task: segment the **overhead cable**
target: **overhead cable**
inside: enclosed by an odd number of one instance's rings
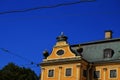
[[[0,48],[1,50],[12,55],[22,59],[26,61],[30,62],[30,65],[34,65],[38,66],[39,65],[30,60],[24,57],[12,52],[4,48]]]
[[[82,0],[80,1],[72,2],[66,3],[62,3],[48,6],[42,6],[31,8],[20,10],[13,10],[1,12],[0,13],[1,14],[15,13],[22,12],[26,12],[36,10],[44,9],[47,8],[45,9],[50,8],[54,8],[62,6],[66,6],[76,4],[78,4],[82,2],[92,2],[97,0]]]

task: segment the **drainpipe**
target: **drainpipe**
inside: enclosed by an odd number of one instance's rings
[[[90,64],[87,71],[87,80],[91,80],[89,79],[90,77],[89,76],[89,72],[92,67],[92,63],[90,63]]]

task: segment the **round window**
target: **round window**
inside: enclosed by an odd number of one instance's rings
[[[57,55],[63,55],[64,54],[64,50],[58,50],[57,53]]]

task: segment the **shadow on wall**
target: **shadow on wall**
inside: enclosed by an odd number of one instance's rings
[[[99,80],[100,78],[100,70],[96,70],[96,68],[94,67],[92,68],[91,68],[89,73],[90,77],[89,75],[90,79],[88,80]]]

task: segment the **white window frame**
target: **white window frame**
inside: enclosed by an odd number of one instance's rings
[[[47,77],[50,78],[54,78],[55,76],[55,69],[51,68],[47,70]],[[52,70],[53,70],[53,76],[51,77],[49,77],[49,71]]]
[[[109,79],[117,79],[118,77],[118,68],[113,68],[109,69],[109,73],[108,71],[109,75]],[[116,77],[115,78],[111,78],[110,75],[110,70],[116,70]]]
[[[67,77],[72,77],[73,75],[73,67],[66,67],[64,71],[64,76]],[[70,68],[71,70],[71,76],[66,76],[66,69],[67,69]]]

